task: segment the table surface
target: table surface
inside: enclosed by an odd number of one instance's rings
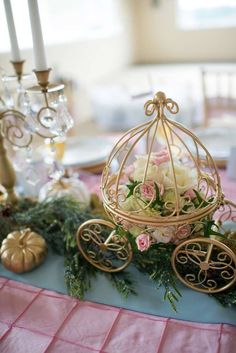
[[[144,275],[140,273],[130,265],[128,270],[132,275],[138,295],[136,296],[132,295],[127,299],[122,298],[103,274],[99,274],[97,278],[92,281],[92,288],[86,294],[85,299],[91,301],[125,308],[145,313],[197,322],[218,323],[226,323],[236,325],[236,312],[235,308],[223,307],[213,298],[207,295],[192,290],[180,284],[182,296],[177,304],[178,313],[174,312],[167,301],[163,303],[163,289],[156,290],[153,283]],[[31,272],[19,275],[11,272],[7,270],[0,264],[0,275],[12,279],[62,293],[66,293],[66,287],[64,281],[64,261],[63,257],[50,253],[45,262],[39,267]],[[228,180],[225,171],[221,171],[221,179],[224,186],[226,197],[236,200],[236,182]],[[92,176],[90,182],[88,182],[91,191],[96,191],[99,180],[99,176]]]
[[[130,265],[127,271],[131,273],[138,295],[130,295],[127,299],[123,298],[111,284],[103,274],[99,274],[97,278],[92,280],[92,288],[86,294],[85,299],[93,302],[106,304],[124,308],[145,313],[185,320],[189,321],[211,323],[226,323],[236,325],[236,308],[224,307],[213,298],[207,295],[191,290],[180,283],[180,288],[182,296],[177,304],[177,313],[174,312],[167,301],[163,301],[163,289],[157,290],[148,277],[140,273]],[[31,272],[19,275],[11,272],[7,270],[0,265],[0,275],[9,278],[29,284],[63,293],[67,293],[66,286],[64,282],[64,261],[62,256],[49,253],[45,262],[39,267]]]

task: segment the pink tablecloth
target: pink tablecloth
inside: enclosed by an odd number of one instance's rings
[[[201,324],[153,316],[89,302],[82,302],[65,295],[27,285],[0,277],[0,353],[92,353],[96,352],[105,353],[236,353],[235,341],[236,333],[236,327],[224,324]]]
[[[221,182],[222,188],[226,198],[231,200],[236,203],[236,180],[229,179],[227,176],[227,173],[225,169],[220,169],[219,171],[221,179]],[[101,174],[95,175],[97,174],[90,174],[82,172],[80,176],[82,180],[86,183],[90,191],[90,192],[99,194],[101,178]]]
[[[221,182],[222,188],[226,198],[232,200],[235,204],[236,202],[236,179],[233,180],[228,178],[226,170],[219,170],[220,175],[221,179]]]

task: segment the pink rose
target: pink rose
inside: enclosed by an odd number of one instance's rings
[[[196,198],[196,195],[192,188],[191,188],[187,190],[184,195],[189,197],[190,200],[194,200],[192,199]]]
[[[181,240],[188,237],[191,233],[191,226],[189,225],[181,225],[183,226],[178,226],[178,227],[175,233],[174,239],[174,243],[176,244]]]
[[[141,183],[140,189],[141,197],[147,200],[154,200],[156,196],[155,186],[153,181],[148,181],[142,184]]]
[[[151,200],[156,198],[156,194],[155,183],[152,181],[147,181],[143,184],[141,184],[140,189],[141,197],[147,200]],[[156,184],[158,187],[159,192],[161,196],[164,194],[164,185],[162,184],[156,183]]]
[[[147,234],[143,233],[139,235],[136,239],[136,243],[138,248],[141,252],[147,250],[150,246],[151,245],[150,236]]]
[[[154,153],[154,157],[152,159],[153,162],[158,166],[163,163],[168,162],[170,159],[168,152],[166,148],[164,148],[158,152]]]

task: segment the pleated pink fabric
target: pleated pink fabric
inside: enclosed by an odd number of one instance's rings
[[[65,295],[27,285],[0,277],[0,353],[7,353],[124,353],[236,353],[236,327],[224,324],[204,324],[171,319],[143,314],[109,306],[86,302],[82,302]]]

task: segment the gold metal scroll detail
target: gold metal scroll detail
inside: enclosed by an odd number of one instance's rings
[[[77,231],[76,238],[78,247],[85,259],[94,266],[105,272],[118,272],[126,268],[132,260],[132,255],[133,255],[131,246],[127,239],[116,234],[115,225],[109,221],[98,219],[92,219],[82,224]]]
[[[4,145],[4,138],[10,143],[14,146],[21,148],[26,148],[31,144],[32,140],[32,135],[28,133],[24,130],[23,125],[25,121],[25,116],[21,113],[15,110],[11,109],[4,111],[0,112],[0,184],[6,189],[7,193],[7,197],[6,201],[12,203],[17,203],[17,195],[15,194],[14,187],[16,181],[16,177],[14,169],[10,159],[9,159],[7,155],[7,151]],[[3,120],[7,120],[5,124],[3,124]]]
[[[236,256],[230,248],[221,242],[217,240],[209,238],[197,238],[185,241],[175,248],[172,257],[172,266],[178,279],[187,286],[197,291],[207,293],[215,293],[223,291],[233,285],[236,281]]]

